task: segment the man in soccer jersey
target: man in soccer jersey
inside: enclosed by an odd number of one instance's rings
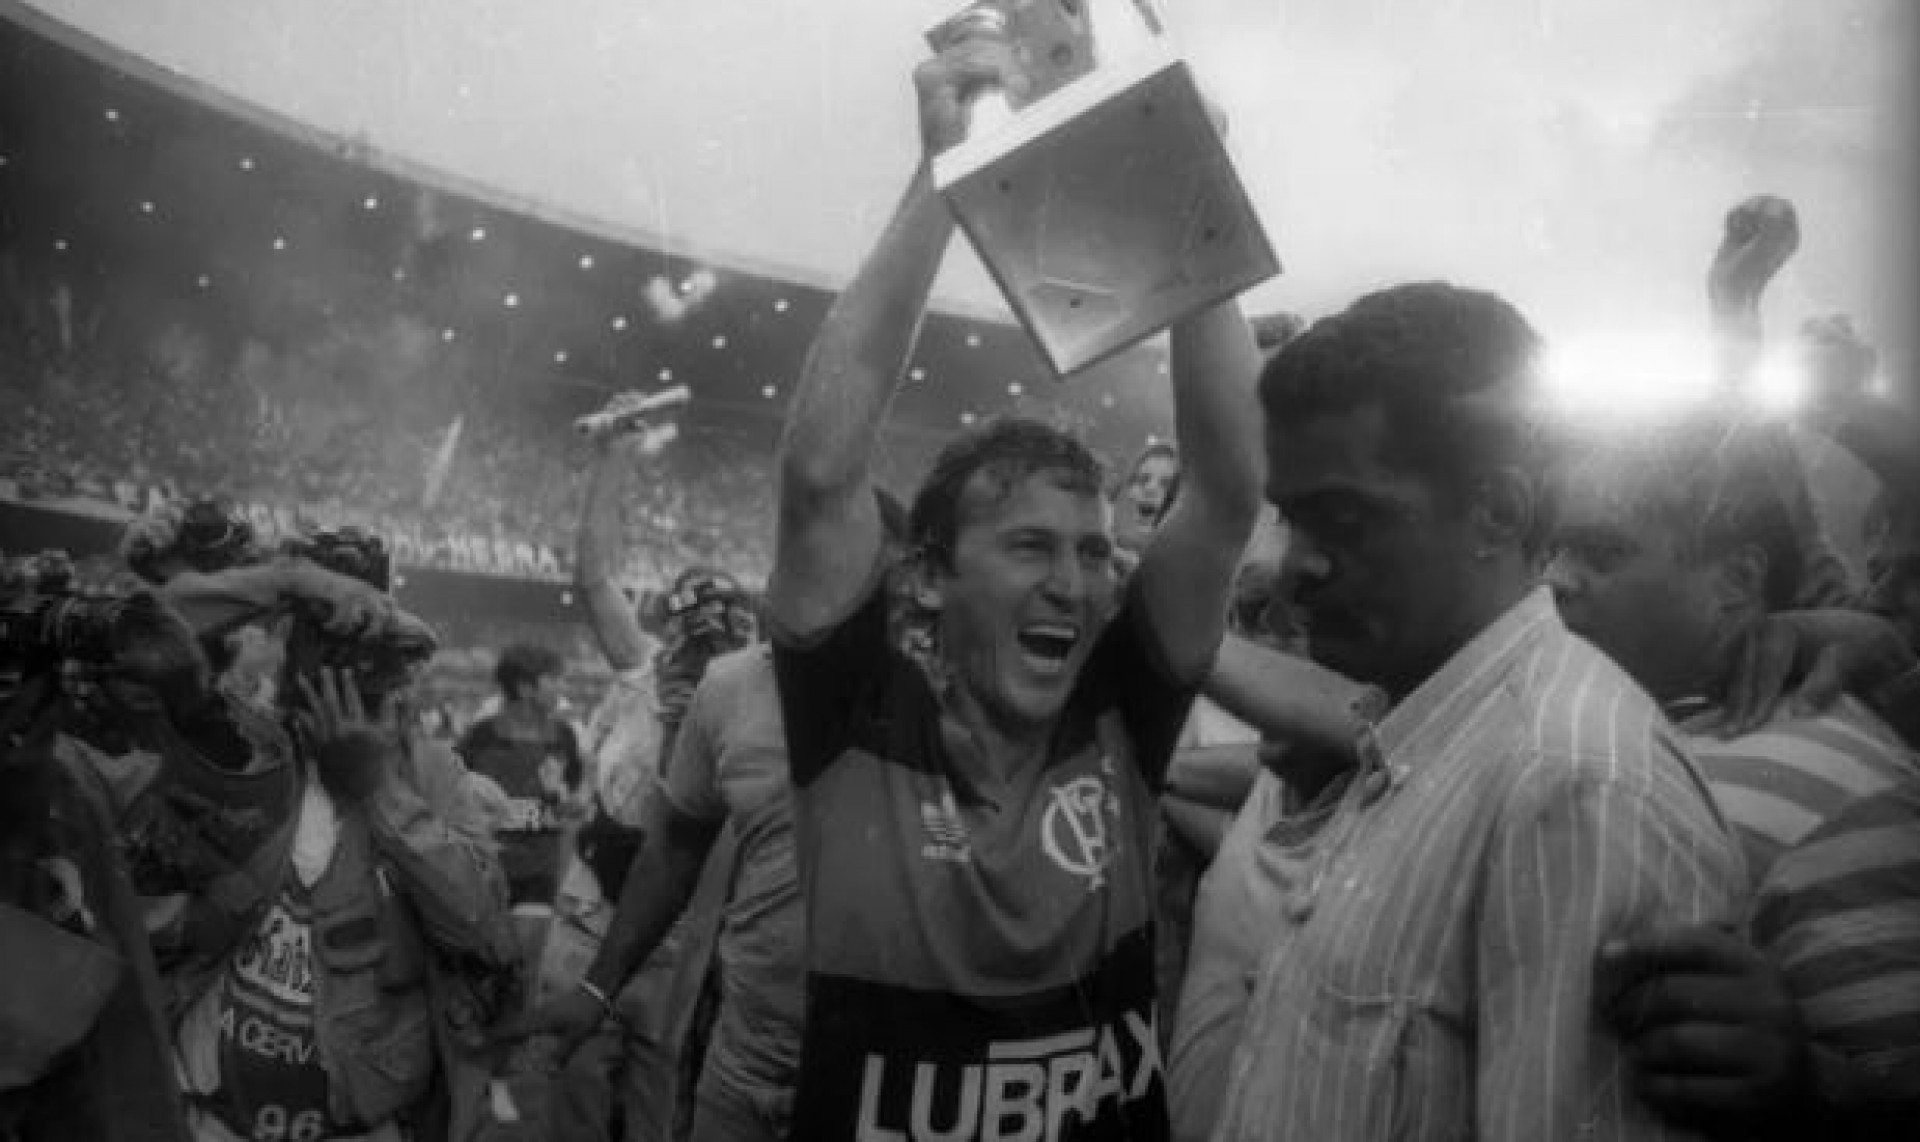
[[[1233,573],[1259,509],[1259,459],[1251,385],[1258,361],[1253,341],[1235,307],[1224,305],[1185,321],[1172,334],[1178,445],[1188,461],[1180,497],[1122,591],[1116,587],[1111,521],[1100,463],[1076,439],[1034,420],[1002,420],[963,434],[943,450],[909,511],[915,600],[937,616],[924,669],[900,653],[889,636],[881,529],[871,488],[871,454],[954,227],[922,161],[880,241],[828,315],[809,353],[781,446],[778,539],[769,593],[775,664],[789,746],[798,858],[809,932],[807,1021],[793,1120],[794,1136],[812,1139],[986,1138],[1164,1139],[1168,1127],[1156,1034],[1149,888],[1154,793],[1220,637]],[[973,42],[922,65],[916,76],[924,151],[934,155],[961,138],[967,95],[1012,73],[1004,50]]]

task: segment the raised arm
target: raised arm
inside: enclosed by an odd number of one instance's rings
[[[1760,304],[1767,286],[1797,249],[1801,237],[1793,206],[1783,199],[1762,195],[1748,198],[1731,209],[1726,217],[1724,235],[1708,273],[1708,295],[1717,382],[1730,391],[1749,387],[1763,347],[1763,331]]]
[[[1260,416],[1253,395],[1260,360],[1251,334],[1236,304],[1228,301],[1180,322],[1172,331],[1172,375],[1176,437],[1182,459],[1181,492],[1144,553],[1135,578],[1167,667],[1177,680],[1199,682],[1211,667],[1224,630],[1227,604],[1240,558],[1251,535],[1261,506]]]
[[[576,583],[586,607],[591,627],[610,666],[618,673],[644,666],[652,652],[652,641],[641,629],[633,606],[614,578],[624,548],[619,494],[626,475],[642,447],[639,435],[627,433],[596,441],[597,455],[591,474],[576,543]]]
[[[1802,237],[1796,213],[1790,201],[1761,194],[1742,201],[1728,212],[1721,242],[1708,272],[1707,284],[1716,381],[1728,395],[1746,396],[1753,389],[1765,344],[1761,305],[1765,290],[1798,248]],[[1803,578],[1812,590],[1811,601],[1824,604],[1853,594],[1845,565],[1825,539],[1797,449],[1783,424],[1760,429],[1771,438],[1779,482],[1809,569]]]
[[[954,229],[951,216],[933,188],[927,162],[921,162],[883,234],[829,312],[806,357],[781,442],[778,467],[779,497],[775,561],[768,589],[768,605],[779,634],[800,639],[842,620],[869,586],[881,545],[881,527],[871,487],[872,454],[888,407],[902,377],[921,323],[930,291]],[[932,156],[965,136],[965,99],[972,91],[1016,72],[1005,50],[976,42],[943,54],[916,70],[924,150]]]

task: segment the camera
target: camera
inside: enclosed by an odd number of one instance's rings
[[[328,633],[325,627],[327,616],[308,611],[295,626],[295,639],[305,644],[310,654],[290,655],[290,660],[314,658],[324,667],[352,671],[365,694],[385,693],[402,687],[410,680],[414,668],[431,658],[438,646],[424,627],[413,633],[389,631],[376,638]],[[307,560],[329,572],[360,581],[385,593],[390,590],[392,575],[391,556],[377,535],[349,527],[282,542],[281,554]]]
[[[197,499],[187,505],[163,544],[151,529],[151,520],[136,521],[122,542],[122,555],[129,569],[149,583],[162,584],[170,577],[169,566],[181,563],[195,572],[212,573],[256,562],[260,554],[253,527],[244,514],[230,501],[210,497]]]
[[[679,637],[673,641],[691,644],[703,644],[710,650],[749,643],[757,637],[758,623],[751,596],[727,575],[715,573],[699,573],[686,577],[662,602],[668,630]]]
[[[285,540],[281,547],[282,554],[307,560],[329,571],[367,584],[383,592],[391,590],[391,557],[379,536],[351,527],[346,527],[333,531],[322,531],[307,537]]]
[[[116,651],[115,632],[129,601],[119,597],[86,597],[73,590],[50,592],[35,591],[13,594],[0,600],[0,679],[24,677],[37,672],[57,669],[62,662],[75,661],[100,667],[112,664]]]

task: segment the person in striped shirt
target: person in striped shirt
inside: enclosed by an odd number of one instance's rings
[[[1851,1138],[1910,1138],[1920,1119],[1920,959],[1920,781],[1909,779],[1854,801],[1780,856],[1756,902],[1752,927],[1755,940],[1771,951],[1811,1030],[1808,1071],[1819,1097],[1813,1109],[1830,1136],[1839,1136],[1835,1120],[1843,1118]]]
[[[1303,571],[1297,599],[1313,659],[1357,681],[1381,686],[1394,701],[1360,767],[1333,779],[1315,802],[1326,810],[1316,829],[1284,838],[1295,859],[1257,975],[1213,1138],[1226,1142],[1259,1139],[1634,1139],[1668,1137],[1669,1128],[1635,1095],[1621,1044],[1597,1018],[1595,964],[1603,942],[1667,923],[1732,919],[1745,887],[1740,855],[1697,770],[1657,707],[1616,665],[1565,629],[1538,578],[1549,525],[1544,460],[1531,415],[1540,342],[1526,320],[1503,298],[1436,282],[1373,293],[1309,329],[1266,364],[1259,389],[1266,416],[1269,497],[1289,525]]]
[[[1724,739],[1710,733],[1749,632],[1801,592],[1804,546],[1791,509],[1794,474],[1771,461],[1764,428],[1703,410],[1654,425],[1626,425],[1583,433],[1569,462],[1550,578],[1567,625],[1590,638],[1647,688],[1681,728],[1741,841],[1759,906],[1748,934],[1785,980],[1722,934],[1676,937],[1695,961],[1687,974],[1722,977],[1735,1014],[1755,1015],[1770,1004],[1797,1018],[1811,1051],[1792,1041],[1792,1018],[1775,1020],[1789,1042],[1739,1059],[1682,1055],[1659,1011],[1620,1014],[1639,1044],[1656,1100],[1678,1115],[1731,1131],[1853,1111],[1878,1118],[1891,1102],[1920,1093],[1910,1071],[1920,1063],[1920,896],[1903,891],[1903,877],[1878,875],[1877,867],[1902,861],[1885,820],[1900,817],[1920,768],[1893,730],[1850,696],[1817,713],[1786,702],[1759,729]],[[1810,839],[1866,799],[1885,797],[1885,806],[1820,842]],[[1702,1099],[1698,1082],[1673,1083],[1683,1064],[1724,1080],[1715,1098]],[[1678,1022],[1739,1027],[1748,1018],[1707,1017],[1698,1005]],[[1674,980],[1656,992],[1695,986]]]

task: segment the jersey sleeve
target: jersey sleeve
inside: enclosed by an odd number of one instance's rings
[[[879,576],[861,603],[841,623],[800,641],[776,631],[772,640],[774,668],[787,737],[792,779],[796,786],[807,786],[855,742],[872,711],[880,707],[888,678],[896,671],[911,670],[911,665],[894,652],[889,638],[888,595]]]
[[[1086,712],[1098,718],[1110,710],[1118,716],[1131,742],[1133,760],[1151,789],[1161,788],[1199,687],[1175,682],[1161,652],[1138,590],[1126,590],[1119,610],[1107,626],[1086,665],[1080,689]]]

